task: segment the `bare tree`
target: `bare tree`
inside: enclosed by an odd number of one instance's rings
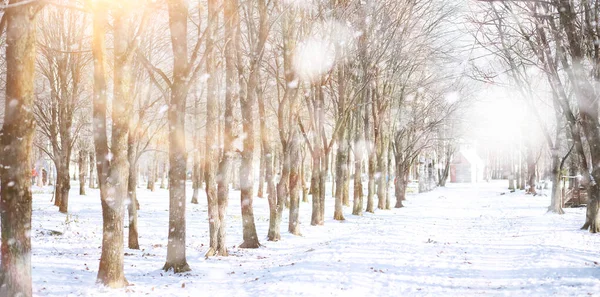
[[[35,121],[33,112],[36,41],[36,7],[26,1],[13,0],[8,3],[16,6],[4,12],[2,19],[6,21],[6,74],[6,96],[3,125],[0,134],[0,146],[2,150],[0,172],[1,179],[0,202],[0,218],[2,231],[1,248],[0,296],[32,296],[31,265],[31,222],[32,204],[31,181],[31,153],[33,137],[35,129]]]
[[[124,202],[127,196],[127,184],[122,182],[128,176],[127,143],[129,120],[129,109],[128,98],[122,81],[124,73],[116,64],[114,79],[120,86],[115,86],[115,99],[112,106],[112,113],[111,146],[109,150],[107,130],[107,84],[105,62],[106,49],[105,38],[108,12],[106,7],[99,3],[94,10],[92,50],[94,58],[94,106],[93,115],[94,139],[103,217],[103,230],[102,251],[97,279],[101,283],[107,286],[115,288],[123,287],[128,284],[123,272],[123,230]],[[123,12],[119,11],[115,16],[115,37],[122,37],[125,25]],[[127,43],[115,47],[115,56],[122,56],[127,50]]]
[[[228,255],[225,238],[226,234],[225,230],[225,217],[228,200],[230,183],[229,174],[232,160],[234,156],[233,144],[234,138],[234,109],[235,103],[238,98],[238,93],[237,89],[239,85],[238,74],[236,70],[239,45],[239,2],[236,0],[225,0],[224,6],[225,38],[226,87],[225,104],[225,113],[223,143],[223,155],[219,164],[217,181],[218,185],[217,201],[213,202],[209,207],[217,208],[212,213],[216,212],[216,217],[211,218],[215,227],[211,228],[210,241],[210,248],[206,256],[220,255],[224,257]]]
[[[254,106],[257,94],[256,91],[259,85],[260,66],[264,55],[264,49],[268,34],[267,27],[267,4],[265,0],[258,0],[257,3],[259,19],[259,33],[255,40],[250,40],[250,61],[249,66],[246,72],[242,65],[242,58],[238,54],[238,69],[241,80],[240,104],[242,119],[243,132],[245,136],[243,143],[242,159],[240,169],[241,205],[243,228],[243,243],[239,246],[242,248],[258,248],[260,245],[257,234],[254,220],[253,207],[253,192],[254,182],[253,167],[255,139],[254,132]],[[247,3],[248,6],[253,3]],[[243,75],[247,72],[247,76]]]
[[[217,37],[219,8],[221,1],[217,0],[209,0],[208,5],[206,51],[206,71],[209,76],[207,80],[207,96],[206,119],[206,144],[205,173],[205,183],[208,206],[210,246],[215,254],[218,250],[218,237],[220,225],[219,216],[219,212],[217,176],[220,157],[218,136],[219,136],[218,122],[219,114],[217,84],[217,55],[215,43]]]
[[[169,132],[168,136],[169,144],[169,222],[169,240],[166,263],[163,268],[166,272],[172,269],[176,273],[190,271],[186,258],[186,216],[185,189],[187,156],[185,136],[185,111],[188,92],[198,68],[195,62],[198,58],[197,50],[198,46],[194,47],[191,58],[188,55],[187,29],[188,21],[188,9],[186,3],[181,0],[168,0],[169,25],[173,55],[173,77],[170,82],[163,75],[170,88],[170,97],[168,113]],[[201,43],[199,38],[197,44]]]
[[[77,140],[78,135],[85,123],[84,121],[77,121],[75,116],[84,103],[85,77],[86,69],[90,61],[90,56],[82,50],[84,46],[84,31],[78,29],[87,24],[86,16],[77,11],[56,7],[49,7],[41,12],[40,21],[41,28],[38,67],[39,71],[48,83],[49,90],[42,93],[47,95],[38,96],[35,106],[35,113],[40,132],[50,141],[52,150],[47,150],[43,144],[37,146],[47,153],[56,166],[55,205],[59,207],[59,211],[65,214],[68,210],[68,201],[70,186],[70,166],[72,152]],[[55,26],[51,25],[62,21],[66,26]]]

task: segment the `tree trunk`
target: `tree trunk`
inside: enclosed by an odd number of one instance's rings
[[[334,154],[336,153],[330,152],[327,157],[329,161],[328,163],[327,180],[331,182],[331,189],[330,194],[331,192],[331,197],[335,199],[335,192],[336,186],[335,179],[336,181],[335,168],[335,164],[337,156],[337,155]]]
[[[185,121],[186,103],[188,91],[187,72],[188,65],[187,32],[188,11],[184,0],[170,0],[168,4],[169,18],[169,24],[173,54],[173,81],[171,85],[171,96],[167,114],[169,126],[168,134],[169,146],[169,172],[168,176],[169,196],[169,226],[167,252],[167,258],[163,270],[168,271],[172,269],[175,273],[191,271],[186,259],[186,169],[187,157],[185,133]]]
[[[318,195],[313,194],[313,211],[318,213],[313,213],[314,223],[318,225],[324,225],[324,219],[325,199],[326,191],[326,182],[329,163],[327,149],[323,143],[322,139],[324,139],[324,128],[325,114],[324,110],[325,106],[324,95],[324,82],[323,80],[318,84],[313,85],[316,95],[314,107],[315,121],[314,146],[314,158],[318,160],[315,164],[317,165],[316,169],[317,175],[316,186]],[[315,201],[317,202],[315,206]]]
[[[273,169],[272,158],[272,149],[269,144],[269,146],[265,151],[266,155],[265,160],[266,164],[265,172],[265,176],[267,184],[267,196],[269,197],[273,196],[273,198],[276,194],[274,179]]]
[[[380,146],[378,150],[377,157],[378,170],[380,175],[377,180],[378,182],[377,190],[378,202],[378,209],[385,209],[385,201],[387,194],[387,185],[389,177],[387,167],[387,141],[383,141]]]
[[[282,164],[282,171],[280,179],[277,185],[277,197],[269,198],[269,205],[270,215],[268,237],[268,241],[276,241],[280,240],[280,230],[281,218],[285,204],[284,202],[287,198],[289,193],[288,191],[290,175],[290,149],[289,144],[283,147]]]
[[[268,31],[268,20],[266,2],[265,0],[258,0],[259,25],[257,45],[253,50],[253,55],[252,62],[249,68],[247,85],[241,84],[240,104],[242,119],[243,133],[246,136],[243,141],[242,162],[240,169],[241,206],[243,229],[243,243],[239,246],[242,248],[258,248],[260,245],[257,234],[256,229],[253,210],[253,194],[254,180],[253,167],[255,138],[254,129],[254,113],[253,108],[256,101],[256,92],[259,82],[259,77],[260,65]],[[241,78],[244,72],[241,55],[238,55],[238,71]],[[238,41],[236,41],[236,51],[240,53],[241,42],[238,36]]]
[[[86,179],[86,175],[87,171],[86,169],[87,165],[86,163],[88,156],[87,152],[81,151],[80,150],[78,159],[79,173],[79,182],[80,186],[79,189],[79,195],[86,195],[85,189]]]
[[[362,148],[358,147],[358,144],[362,143],[362,138],[360,126],[360,120],[361,115],[357,112],[354,119],[355,125],[354,129],[355,137],[354,158],[354,188],[353,199],[354,197],[353,206],[353,215],[363,215],[363,199],[362,176],[361,178],[362,170]]]
[[[395,191],[396,201],[395,208],[400,208],[404,207],[403,203],[401,202],[405,200],[406,189],[408,174],[408,169],[404,162],[397,157],[396,158],[396,172],[395,187]]]
[[[260,177],[265,179],[259,182],[259,197],[263,198],[262,189],[265,180],[267,184],[267,196],[274,196],[276,195],[273,177],[273,149],[270,142],[269,132],[267,128],[266,122],[265,99],[263,90],[259,88],[257,96],[258,101],[261,137],[261,168]]]
[[[219,229],[218,198],[218,183],[217,178],[220,155],[218,137],[219,133],[218,122],[219,115],[217,81],[217,66],[215,44],[218,25],[218,4],[216,0],[208,0],[208,6],[206,52],[207,57],[206,62],[206,71],[209,75],[207,80],[206,135],[205,181],[205,185],[208,205],[209,231],[209,245],[216,253],[217,243],[217,236]]]
[[[235,191],[240,191],[240,184],[239,173],[240,171],[239,166],[240,162],[238,158],[235,158],[232,162],[234,164],[231,171],[232,181],[233,179],[233,184],[232,186]]]
[[[342,202],[343,206],[350,206],[349,193],[350,186],[351,168],[352,162],[351,164],[350,146],[347,141],[346,145],[346,149],[347,148],[345,153],[347,157],[346,160],[344,175],[343,191],[342,195]],[[350,133],[346,133],[349,135],[346,137],[350,137]]]
[[[522,187],[522,170],[521,157],[521,153],[519,149],[517,160],[517,163],[516,168],[517,166],[515,178],[516,188],[520,190]]]
[[[70,183],[69,168],[65,164],[65,158],[67,157],[60,156],[61,160],[57,165],[56,185],[55,192],[55,203],[59,208],[59,212],[64,213],[68,213],[68,196],[70,189]]]
[[[312,137],[313,141],[312,162],[311,190],[312,198],[312,204],[311,225],[322,225],[324,221],[323,213],[322,212],[325,192],[324,177],[324,171],[326,175],[327,160],[324,157],[324,150],[321,135],[321,130],[324,114],[322,110],[323,106],[323,92],[319,84],[313,84],[313,96],[317,96],[313,100],[314,126],[316,131],[314,131]]]
[[[525,186],[526,180],[525,176],[526,166],[526,162],[523,161],[521,157],[520,161],[519,176],[519,190],[525,190]]]
[[[148,180],[147,189],[154,193],[155,189],[155,186],[157,173],[158,167],[158,162],[155,154],[155,159],[151,164],[151,166],[148,175]]]
[[[300,168],[300,147],[299,140],[294,136],[294,132],[291,138],[289,150],[289,166],[290,170],[289,177],[289,194],[290,198],[289,217],[288,231],[292,234],[297,235],[301,235],[299,225],[300,224],[299,217],[299,206],[300,202],[299,191],[299,175],[301,171]]]
[[[386,182],[386,196],[385,209],[390,211],[391,207],[391,191],[389,190],[389,186],[391,181],[392,171],[393,166],[392,168],[393,149],[391,141],[390,140],[386,149],[387,151],[387,176],[389,177],[387,181]]]
[[[164,189],[167,188],[166,180],[168,167],[167,162],[163,160],[162,164],[162,168],[160,172],[161,179],[160,184],[160,189]]]
[[[440,187],[445,187],[447,182],[447,179],[449,175],[450,167],[450,162],[447,158],[445,165],[444,163],[444,169],[443,167],[441,174],[440,172],[439,183]]]
[[[367,158],[367,171],[368,175],[367,192],[367,201],[366,212],[374,213],[375,176],[376,162],[375,156],[375,152],[378,142],[377,129],[374,129],[374,125],[371,120],[372,116],[371,112],[373,101],[375,91],[370,88],[367,91],[367,95],[364,99],[365,104],[363,108],[365,113],[364,120],[364,132],[365,142],[370,143],[365,149],[368,155]]]
[[[128,213],[129,222],[128,229],[128,247],[131,249],[139,249],[138,236],[138,226],[137,187],[138,180],[137,182],[138,169],[136,157],[136,150],[137,140],[133,135],[134,131],[130,131],[128,147],[129,172],[128,181],[128,198],[126,202]]]
[[[200,101],[197,97],[194,103],[194,137],[193,142],[194,148],[193,157],[192,182],[192,186],[193,192],[191,202],[193,204],[199,204],[198,198],[200,189],[202,186],[201,161],[200,154],[201,146],[199,134],[199,130],[201,129],[200,120]]]
[[[123,203],[127,195],[127,184],[123,182],[127,177],[128,173],[127,148],[128,126],[130,114],[130,106],[124,81],[126,75],[121,62],[114,64],[114,96],[112,106],[112,134],[111,150],[109,151],[106,127],[107,99],[107,89],[105,63],[105,31],[107,24],[107,13],[106,8],[101,5],[94,8],[93,60],[94,64],[94,139],[102,209],[103,225],[102,249],[97,278],[99,283],[112,288],[120,288],[128,285],[123,269],[124,264],[123,243]],[[120,40],[124,37],[124,23],[119,14],[114,14],[114,25],[115,39]],[[115,43],[115,62],[119,61],[125,47],[124,43]],[[112,159],[106,158],[112,152]]]
[[[320,158],[313,155],[312,158],[312,163],[311,186],[312,206],[311,225],[315,226],[319,225],[320,219],[319,217],[320,213],[320,188],[318,185],[319,181],[320,169],[321,164],[320,163]]]
[[[225,219],[228,202],[229,193],[231,165],[234,154],[233,145],[234,137],[233,133],[234,125],[234,108],[238,95],[237,89],[238,85],[238,74],[236,70],[237,57],[238,27],[239,18],[238,13],[238,2],[233,0],[231,1],[225,1],[224,8],[225,35],[226,39],[225,47],[226,79],[226,84],[223,145],[223,155],[218,167],[217,188],[217,201],[210,201],[211,212],[213,224],[209,226],[211,233],[209,233],[210,245],[206,257],[218,255],[223,256],[228,256],[226,241],[226,230]],[[217,19],[215,3],[211,1],[209,4],[209,18],[211,26],[217,24]],[[217,97],[217,94],[211,93],[212,99]],[[216,31],[210,31],[211,34],[216,34]],[[214,64],[209,66],[214,69]],[[211,35],[211,39],[215,36]]]
[[[200,163],[199,152],[196,151],[192,154],[194,154],[193,160],[192,179],[192,188],[193,192],[191,202],[193,204],[199,204],[198,198],[199,196],[199,192],[202,186],[201,165]]]
[[[511,156],[510,165],[510,171],[508,179],[509,184],[508,187],[509,190],[514,191],[515,189],[515,182],[516,174],[514,170],[514,157]]]
[[[347,152],[344,141],[344,133],[340,132],[342,139],[338,138],[338,147],[336,159],[336,178],[335,182],[337,186],[335,190],[335,200],[334,219],[342,221],[345,220],[343,213],[343,193],[347,184],[345,183],[347,158],[346,152]]]
[[[447,178],[449,177],[450,169],[450,165],[452,157],[454,150],[451,146],[452,145],[448,144],[445,151],[445,158],[444,167],[441,171],[439,175],[439,185],[440,187],[444,187],[446,186]]]
[[[552,153],[552,160],[551,177],[552,187],[551,200],[551,204],[548,208],[548,211],[559,214],[564,214],[562,198],[562,192],[560,188],[560,159],[558,155],[558,150],[554,149]]]
[[[32,296],[31,244],[31,224],[32,204],[31,181],[31,151],[35,125],[33,113],[35,60],[36,56],[35,17],[37,9],[36,5],[26,4],[5,11],[3,17],[7,17],[6,38],[6,90],[3,126],[0,136],[0,162],[4,166],[0,166],[1,185],[0,194],[1,248],[0,296],[20,296],[27,297]],[[25,1],[13,1],[9,4],[18,4]]]
[[[306,158],[306,154],[304,151],[302,154],[301,172],[300,174],[301,178],[302,196],[302,202],[307,203],[309,202],[308,195],[309,197],[309,190],[308,186],[306,182],[306,166],[305,162]]]
[[[94,173],[95,163],[95,156],[93,152],[90,152],[89,155],[89,183],[88,187],[92,189],[96,187],[95,182],[96,178]]]
[[[375,156],[372,152],[369,156],[368,165],[368,178],[369,178],[368,182],[367,201],[367,205],[366,212],[373,213],[374,213],[374,205],[375,183],[375,171],[376,161]]]
[[[261,145],[260,163],[259,168],[259,177],[258,186],[257,197],[260,198],[264,198],[264,187],[266,170],[265,165],[266,160],[265,159],[265,154],[263,146]],[[260,136],[262,140],[266,136],[262,134],[262,122],[264,121],[263,117],[259,116],[259,119],[261,123],[261,130]]]
[[[320,200],[319,207],[319,218],[320,220],[319,225],[323,225],[325,216],[325,205],[326,189],[326,185],[328,170],[328,155],[323,152],[321,156],[322,159],[321,164],[322,167],[320,175],[319,185],[320,189],[319,196]]]
[[[243,242],[239,248],[258,248],[260,245],[257,234],[254,220],[253,205],[253,188],[254,184],[253,167],[254,143],[255,139],[254,134],[254,116],[253,112],[254,96],[250,94],[255,90],[249,87],[253,84],[249,82],[248,87],[249,92],[246,93],[247,98],[240,97],[240,102],[243,126],[243,131],[246,136],[243,141],[243,145],[242,160],[240,168],[241,205],[243,228]]]
[[[343,207],[344,191],[348,191],[345,187],[349,186],[346,182],[347,160],[348,159],[346,141],[345,143],[346,125],[342,125],[337,133],[337,144],[336,163],[335,167],[336,171],[335,176],[335,197],[334,220],[345,220],[343,213]],[[344,65],[340,64],[337,69],[338,81],[338,117],[342,117],[345,116],[346,103],[345,88],[345,72]]]
[[[597,184],[596,185],[588,187],[588,197],[589,199],[586,211],[586,220],[584,224],[581,229],[584,230],[588,230],[592,233],[596,233],[600,232],[600,214],[599,216],[600,208],[600,189]]]
[[[362,168],[362,163],[359,159],[361,159],[357,157],[354,163],[355,167],[354,178],[354,184],[353,207],[353,215],[357,215],[361,216],[363,213],[363,193],[361,176]]]

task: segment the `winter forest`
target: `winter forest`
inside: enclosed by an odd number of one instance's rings
[[[1,236],[0,297],[7,296],[470,296],[584,296],[597,294],[600,288],[600,183],[600,0],[2,0],[0,6],[0,216]]]

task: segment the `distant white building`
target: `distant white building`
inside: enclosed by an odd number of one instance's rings
[[[478,154],[474,146],[464,145],[454,156],[450,166],[450,181],[454,183],[476,183],[484,180],[484,174],[485,164],[481,157]]]

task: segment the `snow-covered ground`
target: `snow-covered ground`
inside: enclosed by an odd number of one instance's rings
[[[325,226],[310,227],[310,204],[301,203],[302,238],[287,234],[287,212],[282,221],[282,240],[278,242],[261,241],[264,247],[254,250],[241,250],[235,247],[241,240],[241,225],[239,192],[232,192],[227,223],[231,257],[205,259],[208,229],[206,199],[202,196],[200,205],[187,204],[188,260],[193,271],[177,276],[160,270],[165,262],[168,225],[168,193],[165,189],[154,192],[140,189],[138,195],[141,204],[139,228],[141,251],[125,249],[125,273],[131,287],[111,291],[95,284],[101,245],[101,213],[98,190],[88,190],[88,196],[78,196],[76,185],[72,187],[69,216],[61,215],[50,201],[51,196],[40,189],[34,194],[33,213],[33,289],[36,296],[283,296],[295,295],[316,296],[586,296],[600,293],[600,237],[578,229],[584,220],[584,209],[566,209],[566,214],[561,216],[545,213],[550,198],[526,196],[518,193],[499,195],[505,191],[506,181],[482,184],[455,184],[423,194],[408,196],[405,208],[377,212],[359,217],[351,215],[351,208],[345,208],[346,222],[332,221],[333,200],[328,198]],[[266,237],[268,225],[268,202],[258,198],[254,200],[258,235]],[[63,235],[51,235],[47,230],[61,231]]]

